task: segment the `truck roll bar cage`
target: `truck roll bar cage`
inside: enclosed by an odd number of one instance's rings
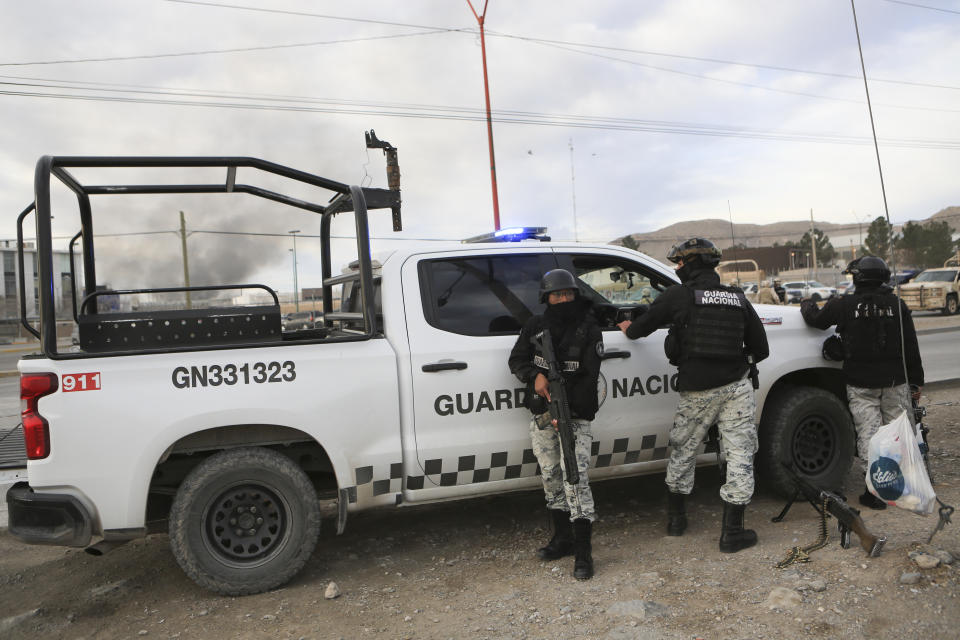
[[[40,339],[42,353],[51,358],[75,357],[76,354],[57,354],[52,237],[51,232],[51,181],[56,178],[77,196],[81,229],[70,241],[70,269],[74,320],[84,313],[85,304],[98,295],[110,292],[97,290],[92,209],[90,195],[168,194],[212,194],[245,193],[321,215],[321,257],[324,312],[332,312],[332,271],[330,246],[332,218],[339,213],[354,212],[359,270],[357,276],[362,288],[363,338],[373,337],[378,329],[374,306],[373,283],[369,241],[368,209],[392,209],[394,231],[401,231],[399,175],[395,147],[377,138],[372,131],[367,134],[367,147],[383,149],[388,159],[389,189],[352,186],[268,161],[251,157],[47,156],[41,157],[36,165],[34,177],[35,200],[21,212],[17,220],[17,238],[21,324],[33,335]],[[225,180],[221,183],[189,184],[82,184],[69,170],[80,168],[225,168]],[[334,195],[324,204],[304,200],[251,184],[237,182],[237,168],[253,169],[331,191]],[[32,211],[36,214],[36,247],[39,307],[39,331],[27,321],[24,261],[23,220]],[[78,239],[81,244],[83,264],[82,303],[77,307],[78,286],[74,265],[74,246]],[[122,293],[148,293],[157,289],[129,290]],[[96,304],[88,312],[96,315]],[[190,287],[202,290],[212,287]],[[226,288],[251,285],[231,285]]]

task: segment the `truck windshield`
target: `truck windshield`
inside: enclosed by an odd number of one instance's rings
[[[957,271],[953,270],[937,270],[935,271],[926,271],[918,275],[912,282],[951,282],[955,279]]]

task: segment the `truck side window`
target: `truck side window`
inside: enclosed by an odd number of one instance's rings
[[[429,324],[442,330],[465,335],[477,336],[517,334],[523,325],[533,314],[542,312],[543,306],[538,302],[539,282],[542,274],[541,257],[537,255],[504,255],[489,257],[454,258],[423,261],[420,265],[424,312]]]
[[[644,269],[641,265],[613,257],[588,255],[575,256],[571,256],[575,275],[581,282],[581,291],[597,303],[609,303],[617,305],[650,304],[671,283]]]
[[[581,294],[599,305],[613,305],[619,308],[628,308],[641,304],[651,304],[666,288],[675,283],[662,275],[628,259],[608,255],[586,254],[578,255],[559,255],[560,267],[569,269],[578,278]],[[619,315],[608,315],[600,322],[603,330],[613,330],[615,320],[623,318]]]

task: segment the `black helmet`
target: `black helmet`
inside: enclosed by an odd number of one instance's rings
[[[881,258],[867,255],[857,259],[848,266],[848,271],[853,277],[853,281],[855,285],[866,284],[882,284],[888,282],[891,277],[891,273],[885,262]]]
[[[856,269],[859,262],[863,256],[859,257],[861,258],[856,258],[850,262],[847,266],[841,273],[844,274],[848,274],[852,275]]]
[[[541,303],[545,303],[549,293],[562,290],[571,289],[579,295],[577,284],[573,275],[568,271],[564,269],[555,269],[547,272],[543,275],[540,285],[539,299]]]
[[[697,257],[702,265],[708,267],[713,267],[719,264],[722,254],[719,248],[709,240],[702,238],[691,238],[673,246],[667,255],[667,259],[675,264],[682,260],[686,263]]]

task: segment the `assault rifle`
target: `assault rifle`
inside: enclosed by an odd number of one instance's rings
[[[859,510],[850,507],[842,497],[834,493],[817,487],[798,475],[792,467],[782,460],[781,463],[794,483],[795,493],[778,516],[772,518],[773,523],[782,521],[795,500],[802,495],[805,499],[809,501],[825,520],[826,514],[821,509],[821,505],[825,506],[827,512],[838,520],[838,526],[841,538],[841,546],[847,549],[850,545],[850,530],[857,534],[862,548],[867,552],[869,557],[875,557],[879,555],[886,541],[886,536],[875,536],[869,532],[859,514]]]
[[[550,405],[550,414],[556,423],[566,476],[566,483],[576,486],[579,482],[579,475],[576,456],[575,441],[572,426],[572,418],[565,384],[549,330],[545,328],[536,337],[541,347],[548,369],[547,377],[549,385]]]

